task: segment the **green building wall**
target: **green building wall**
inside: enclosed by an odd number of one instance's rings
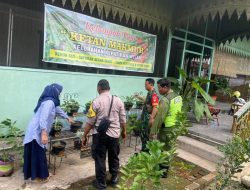
[[[0,74],[1,78],[0,83],[1,94],[0,103],[0,122],[6,118],[9,118],[17,122],[17,126],[21,129],[25,130],[33,114],[33,111],[38,99],[42,92],[45,86],[51,83],[58,83],[63,85],[63,91],[61,97],[61,102],[66,95],[77,95],[76,99],[82,105],[98,96],[96,88],[97,82],[101,79],[107,79],[110,83],[111,89],[111,93],[120,97],[135,94],[133,93],[142,91],[145,96],[146,92],[144,86],[145,77],[141,77],[113,75],[90,74],[84,73],[59,71],[43,70],[22,68],[4,67],[0,67]],[[80,111],[81,111],[85,108],[82,107]]]

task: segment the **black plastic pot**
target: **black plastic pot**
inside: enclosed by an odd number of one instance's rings
[[[133,108],[133,103],[128,102],[124,102],[125,110],[127,111],[131,110],[132,106]]]
[[[65,141],[59,141],[52,144],[52,153],[56,155],[58,155],[64,152],[65,151],[66,143]]]
[[[78,150],[80,150],[82,146],[82,141],[78,139],[75,139],[74,142],[74,148]]]
[[[140,129],[133,129],[134,135],[136,136],[140,136]]]
[[[68,116],[73,116],[78,113],[79,107],[75,109],[71,109],[70,112],[67,113]]]
[[[76,122],[72,123],[70,127],[71,131],[71,132],[75,133],[80,129],[81,129],[83,123],[80,121],[74,121]]]
[[[55,130],[54,125],[51,129],[50,133],[48,134],[52,137],[59,137],[61,132],[61,130]],[[62,129],[62,126],[61,127]]]

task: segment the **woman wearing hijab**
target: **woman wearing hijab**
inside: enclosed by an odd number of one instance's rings
[[[24,167],[23,165],[24,179],[26,180],[30,178],[33,180],[43,181],[47,181],[49,175],[45,150],[46,146],[48,142],[48,135],[54,120],[55,116],[58,115],[68,120],[68,122],[72,122],[72,119],[68,117],[66,113],[59,107],[60,103],[59,96],[62,91],[63,87],[58,84],[52,84],[47,86],[46,86],[38,101],[37,105],[34,110],[34,115],[29,124],[25,134],[24,143]]]

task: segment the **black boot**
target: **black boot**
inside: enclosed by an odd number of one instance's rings
[[[117,175],[116,176],[112,176],[111,179],[111,185],[113,188],[117,188],[116,187],[119,181],[119,179]]]
[[[163,173],[161,176],[161,178],[167,178],[168,176],[169,166],[164,165],[160,165],[160,169],[165,171]]]
[[[93,185],[96,189],[101,190],[106,190],[106,184],[102,184],[97,182],[99,181],[95,180],[93,181]]]

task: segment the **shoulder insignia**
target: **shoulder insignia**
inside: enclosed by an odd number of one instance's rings
[[[87,114],[87,117],[90,118],[96,117],[96,113],[93,108],[93,102],[91,102],[91,104]]]

